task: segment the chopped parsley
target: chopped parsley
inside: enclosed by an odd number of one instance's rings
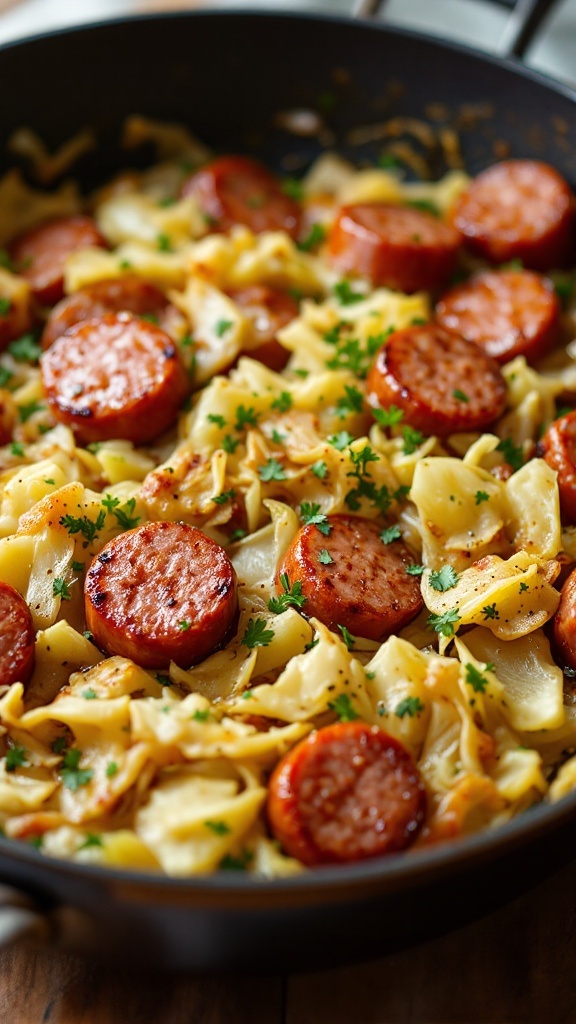
[[[487,501],[490,499],[490,495],[486,492],[479,489],[475,494],[475,504],[478,505],[485,501]]]
[[[499,611],[498,613],[495,602],[491,605],[487,605],[482,608],[482,613],[484,617],[485,621],[490,620],[495,620],[500,618]]]
[[[456,586],[458,581],[457,573],[451,565],[447,564],[442,566],[439,570],[433,570],[430,574],[429,581],[433,589],[439,592],[444,592]]]
[[[300,251],[309,252],[325,241],[326,235],[326,230],[322,224],[315,222],[317,223],[313,223],[307,236],[296,244]]]
[[[81,695],[84,699],[89,700],[97,699],[97,695],[95,691],[94,691],[92,687],[89,687],[83,690]]]
[[[465,680],[467,684],[471,685],[475,693],[484,693],[489,681],[483,674],[470,663],[465,664],[466,675]]]
[[[8,747],[5,760],[5,767],[7,772],[14,772],[16,768],[26,766],[28,763],[25,747],[15,744]]]
[[[208,421],[214,424],[219,426],[220,428],[224,428],[227,422],[224,416],[219,414],[213,414],[211,413],[207,415]]]
[[[78,848],[78,850],[93,848],[102,848],[104,844],[101,837],[97,834],[93,833],[87,833],[84,841]]]
[[[268,646],[274,638],[274,630],[267,628],[267,620],[259,618],[257,619],[250,618],[246,629],[241,641],[241,644],[251,649],[260,646]]]
[[[421,576],[423,573],[425,568],[424,565],[414,563],[407,566],[406,569],[407,574],[414,576]]]
[[[187,631],[191,628],[192,623],[188,620],[179,620],[178,625],[179,629],[184,632]]]
[[[338,624],[338,628],[340,631],[344,642],[349,650],[352,648],[355,642],[355,638],[348,630],[345,625]]]
[[[371,409],[372,415],[380,427],[385,428],[391,427],[401,422],[404,416],[404,411],[394,405],[392,405],[385,409],[377,407]]]
[[[426,212],[436,217],[440,217],[440,210],[437,204],[431,200],[423,198],[407,199],[406,205],[421,211]]]
[[[42,353],[42,348],[37,342],[34,334],[26,334],[9,344],[8,350],[15,360],[19,362],[28,362],[33,363],[37,362]]]
[[[514,471],[518,471],[524,464],[524,455],[522,447],[514,445],[510,437],[500,441],[496,447],[496,450],[501,452],[506,462],[511,466]]]
[[[346,722],[351,722],[356,720],[360,717],[352,706],[349,694],[341,693],[332,701],[328,703],[328,708],[337,714],[339,721]]]
[[[396,706],[395,715],[401,719],[407,715],[411,717],[423,711],[424,709],[424,705],[418,697],[407,696]]]
[[[106,778],[112,778],[117,774],[119,769],[117,763],[113,761],[109,761],[106,767]]]
[[[201,722],[204,723],[208,721],[210,717],[210,711],[207,709],[196,709],[191,717],[193,721]]]
[[[293,178],[286,178],[282,183],[281,187],[284,194],[293,199],[299,201],[304,197],[304,188],[302,183],[299,179]]]
[[[421,432],[409,426],[402,427],[403,447],[402,451],[404,455],[409,455],[414,453],[420,445],[424,442],[425,438]]]
[[[341,305],[351,305],[366,298],[366,295],[353,291],[353,290],[349,281],[345,279],[334,285],[334,293]]]
[[[386,335],[382,333],[367,338],[364,347],[358,338],[342,338],[340,332],[341,328],[336,327],[325,333],[324,340],[336,346],[336,353],[325,362],[328,369],[347,369],[363,380],[367,375],[375,355],[385,342]]]
[[[23,457],[25,453],[24,445],[18,442],[12,442],[10,446],[10,452],[13,456],[18,457]]]
[[[167,675],[162,673],[156,673],[156,680],[160,686],[165,687],[172,687],[172,682],[171,678]]]
[[[12,303],[10,299],[5,297],[0,297],[0,317],[5,317],[10,311],[12,307]]]
[[[82,786],[87,785],[93,777],[94,773],[92,769],[80,769],[79,764],[83,753],[78,748],[69,748],[64,755],[60,774],[62,783],[69,790],[74,793]]]
[[[383,529],[380,534],[380,538],[385,545],[387,545],[397,540],[401,539],[402,535],[398,524],[390,527]]]
[[[69,587],[63,577],[54,578],[52,588],[53,596],[59,597],[64,601],[71,601],[72,595]]]
[[[249,426],[257,427],[259,417],[254,408],[250,406],[247,408],[242,404],[236,408],[236,417],[235,428],[238,432]]]
[[[38,401],[32,401],[32,402],[17,406],[21,422],[23,423],[28,421],[35,413],[46,410],[43,403]]]
[[[302,591],[302,582],[298,580],[291,586],[287,573],[281,573],[279,578],[283,593],[279,596],[270,599],[268,603],[269,610],[276,614],[280,614],[287,610],[290,606],[301,608],[307,600]]]
[[[221,870],[246,871],[248,867],[253,859],[253,853],[246,849],[243,849],[238,856],[235,856],[228,854],[222,859],[219,865]]]
[[[212,497],[212,500],[215,504],[220,505],[226,504],[229,501],[234,499],[236,495],[236,491],[233,489],[228,490]]]
[[[520,583],[519,592],[520,594],[529,590],[529,585],[521,581]]]
[[[345,385],[345,394],[338,399],[336,405],[338,412],[341,417],[355,413],[362,413],[364,405],[364,396],[357,388],[349,385]]]
[[[326,565],[334,563],[334,560],[329,551],[325,548],[320,551],[318,556],[318,560],[320,564]]]
[[[300,517],[304,525],[315,525],[320,532],[325,536],[329,536],[332,527],[328,520],[328,516],[321,511],[321,506],[317,503],[302,502],[300,508]]]
[[[219,319],[214,326],[214,330],[217,336],[221,339],[234,325],[233,321],[223,319]]]
[[[282,391],[278,397],[271,403],[271,408],[277,410],[282,413],[288,412],[292,407],[293,402],[292,395],[286,391]]]
[[[266,463],[258,467],[258,474],[262,482],[281,481],[286,479],[286,475],[280,462],[274,458],[269,458]]]
[[[61,525],[65,527],[70,535],[79,534],[83,535],[86,539],[86,544],[93,541],[97,538],[99,532],[104,526],[106,513],[103,509],[99,511],[96,521],[93,521],[86,516],[80,517],[75,517],[68,514],[61,517],[59,521]]]
[[[3,366],[0,366],[0,388],[6,388],[10,381],[14,376],[14,372]]]
[[[240,442],[238,439],[234,439],[230,434],[226,434],[222,440],[222,446],[223,450],[230,454],[234,454]]]
[[[286,439],[286,435],[281,433],[277,429],[273,428],[271,436],[271,439],[275,444],[282,445]]]
[[[140,521],[141,516],[133,516],[136,503],[135,497],[126,501],[124,505],[120,508],[120,500],[107,493],[102,500],[102,504],[116,519],[118,523],[125,531],[134,528]]]
[[[454,398],[458,400],[466,403],[470,401],[470,397],[465,393],[459,389],[455,389],[452,394]]]
[[[351,444],[354,439],[347,431],[341,431],[336,434],[328,436],[328,441],[336,450],[341,451],[350,444]]]
[[[455,607],[446,611],[440,615],[431,613],[427,620],[427,625],[434,629],[438,633],[446,637],[452,636],[454,632],[454,627],[461,619],[459,612],[459,608]]]
[[[167,253],[172,251],[172,245],[170,237],[165,233],[162,232],[157,235],[156,241],[158,250],[162,252],[167,252]]]
[[[328,473],[328,467],[325,461],[319,460],[309,467],[311,471],[318,479],[325,479]]]
[[[231,830],[229,825],[225,822],[221,820],[207,820],[202,824],[217,836],[223,836],[229,834]]]

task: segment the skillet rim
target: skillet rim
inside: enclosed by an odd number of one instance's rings
[[[84,863],[48,856],[23,843],[0,836],[0,873],[3,859],[41,868],[43,873],[68,874],[77,878],[112,885],[169,892],[235,894],[294,894],[313,890],[344,893],[344,886],[354,889],[349,898],[371,883],[381,890],[383,883],[421,884],[457,865],[460,870],[471,868],[488,854],[494,859],[515,847],[521,847],[565,825],[576,824],[576,790],[554,804],[538,803],[502,826],[431,847],[345,865],[321,866],[292,876],[270,879],[255,875],[228,872],[182,877]],[[157,11],[134,15],[125,15],[55,28],[0,44],[0,71],[3,53],[15,51],[63,37],[76,38],[99,32],[127,30],[128,26],[162,22],[187,23],[197,20],[251,21],[279,23],[284,21],[333,25],[379,33],[402,40],[415,41],[445,54],[456,53],[487,71],[494,67],[531,82],[551,94],[561,96],[576,105],[576,87],[557,80],[517,59],[488,54],[461,43],[390,25],[382,21],[316,11],[279,11],[246,7],[237,9]]]

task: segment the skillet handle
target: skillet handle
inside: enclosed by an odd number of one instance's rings
[[[522,59],[530,46],[537,36],[541,26],[554,7],[558,6],[558,0],[517,0],[506,24],[503,36],[499,44],[498,51],[503,56]],[[387,0],[355,0],[352,13],[355,18],[369,18],[375,16],[383,10]],[[504,3],[508,6],[507,0],[496,0]]]

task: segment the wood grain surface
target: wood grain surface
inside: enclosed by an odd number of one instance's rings
[[[530,892],[502,909],[442,938],[361,966],[288,977],[231,976],[141,976],[50,950],[21,949],[6,951],[0,958],[0,1024],[576,1024],[576,862]]]

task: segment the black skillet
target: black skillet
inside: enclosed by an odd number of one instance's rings
[[[87,188],[128,162],[117,143],[124,115],[136,113],[187,123],[202,140],[220,151],[252,151],[276,167],[304,167],[319,150],[318,140],[288,134],[275,115],[298,108],[321,109],[337,149],[359,162],[376,157],[382,141],[351,146],[350,130],[398,115],[425,116],[430,104],[442,104],[449,119],[460,118],[462,151],[467,169],[474,173],[504,154],[545,158],[576,185],[576,94],[510,61],[496,59],[377,24],[317,16],[211,12],[143,17],[46,35],[0,48],[0,139],[22,125],[34,127],[52,148],[89,123],[98,131],[101,155],[84,160],[79,174]],[[265,881],[233,872],[183,880],[87,867],[44,857],[24,844],[0,839],[0,876],[10,888],[0,892],[0,931],[4,941],[32,935],[78,950],[107,954],[138,965],[174,969],[250,968],[256,971],[302,969],[370,957],[429,937],[504,902],[558,867],[576,852],[576,793],[554,806],[539,806],[499,830],[431,850],[339,868],[318,869],[287,880]],[[521,0],[514,33],[516,53],[528,45],[527,19],[534,27],[551,2]],[[365,12],[379,5],[366,0],[358,5]],[[3,150],[0,171],[12,162]],[[434,171],[443,170],[440,149]]]

